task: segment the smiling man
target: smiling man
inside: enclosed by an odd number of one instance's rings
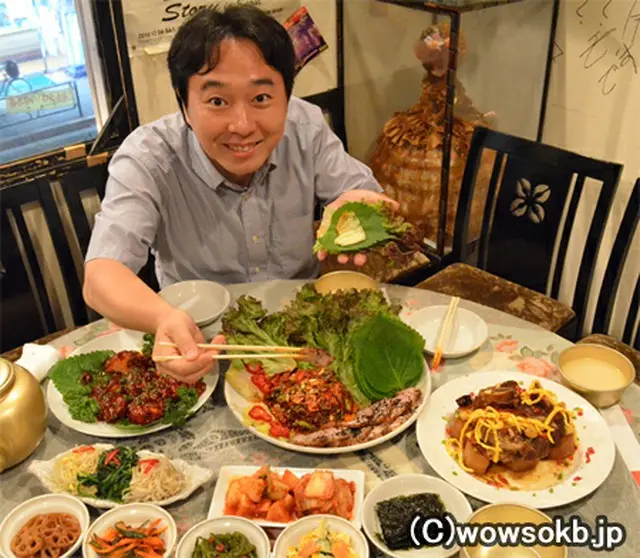
[[[187,358],[166,363],[162,370],[180,379],[197,380],[212,366],[210,355],[196,346],[205,339],[189,315],[168,305],[137,277],[151,249],[156,259],[156,272],[161,288],[182,280],[205,279],[228,283],[315,277],[319,263],[313,255],[314,234],[313,225],[315,203],[338,205],[352,199],[385,199],[369,168],[348,155],[326,123],[320,109],[292,96],[296,58],[290,37],[278,22],[255,7],[235,6],[222,11],[205,8],[181,27],[172,41],[167,64],[181,111],[139,128],[126,139],[110,163],[106,194],[96,221],[86,259],[84,294],[87,304],[122,327],[156,333],[156,354],[180,353]],[[158,346],[160,340],[177,343],[177,350]]]

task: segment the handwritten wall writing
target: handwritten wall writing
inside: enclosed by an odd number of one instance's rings
[[[564,51],[557,41],[554,41],[553,48],[552,57],[552,61],[554,62],[559,58],[564,55]]]
[[[635,0],[630,3],[620,3],[609,0],[600,3],[589,0],[580,0],[573,16],[590,33],[578,56],[584,69],[593,73],[602,95],[610,95],[616,88],[622,76],[634,78],[638,75],[640,59],[640,0]]]

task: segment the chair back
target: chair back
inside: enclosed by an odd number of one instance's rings
[[[605,271],[596,308],[592,329],[594,333],[607,333],[611,325],[611,320],[621,278],[628,262],[640,260],[640,255],[636,253],[635,260],[629,258],[640,218],[640,179],[639,177],[634,186],[625,211],[622,218]],[[640,327],[636,328],[640,306],[640,278],[636,275],[632,298],[625,317],[622,341],[640,350]]]
[[[29,336],[36,328],[44,334],[53,333],[59,329],[56,323],[52,297],[47,289],[47,278],[51,276],[46,267],[51,264],[38,255],[34,242],[36,234],[29,231],[24,211],[35,206],[42,212],[58,263],[73,320],[76,325],[85,325],[88,321],[87,309],[83,301],[81,284],[75,267],[71,250],[49,182],[44,178],[1,188],[0,197],[2,241],[2,301],[15,308],[10,312],[3,307],[3,321],[11,319],[14,325],[3,323],[3,337],[10,336],[18,345],[30,339],[19,339],[19,322],[29,326]],[[34,321],[43,324],[38,329]]]
[[[577,329],[581,331],[595,262],[623,165],[593,159],[551,146],[487,129],[479,125],[474,132],[463,179],[456,218],[452,257],[459,261],[469,261],[471,255],[468,234],[471,207],[479,169],[492,151],[495,155],[484,211],[484,216],[475,265],[499,276],[557,299],[575,216],[585,188],[585,180],[589,178],[602,184],[587,236],[579,267],[572,305],[577,316]]]
[[[100,200],[104,198],[108,173],[108,163],[72,171],[60,177],[61,186],[83,257],[86,255],[91,235],[91,227],[88,216],[82,201],[82,197],[85,192],[96,191]],[[149,251],[149,259],[138,275],[149,287],[158,293],[159,287],[155,271],[155,259]]]

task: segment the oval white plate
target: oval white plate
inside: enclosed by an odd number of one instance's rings
[[[23,525],[36,515],[54,513],[67,513],[73,515],[80,523],[81,535],[71,548],[58,558],[66,558],[72,556],[82,543],[89,528],[90,518],[87,508],[79,499],[65,494],[48,494],[30,499],[15,507],[6,517],[0,525],[0,555],[6,558],[15,558],[15,554],[11,550],[11,541]]]
[[[463,308],[458,308],[455,316],[450,338],[443,352],[443,358],[456,358],[464,356],[478,349],[488,339],[488,328],[486,322],[476,314]],[[425,340],[424,350],[431,354],[435,353],[437,341],[440,333],[440,329],[448,307],[444,306],[432,306],[414,310],[404,309],[401,314],[401,318],[405,323],[419,332]]]
[[[417,422],[417,438],[421,450],[430,465],[441,477],[467,494],[485,502],[494,503],[515,503],[527,505],[540,509],[562,506],[583,498],[598,488],[607,478],[615,462],[615,446],[608,426],[601,414],[582,397],[558,383],[547,379],[516,372],[477,372],[454,379],[433,392],[427,406]],[[577,417],[576,424],[579,443],[575,459],[575,469],[551,489],[513,491],[488,485],[462,469],[447,452],[444,444],[446,423],[444,419],[457,409],[456,399],[464,395],[509,380],[521,382],[523,387],[528,387],[533,380],[539,380],[542,387],[556,394],[559,402],[565,402],[568,409],[581,408],[584,415]],[[584,457],[586,450],[591,447],[595,451],[588,464]],[[576,476],[580,477],[579,482],[572,481]]]
[[[120,428],[114,425],[103,422],[87,423],[73,419],[70,414],[62,396],[51,381],[48,381],[47,392],[47,400],[49,408],[59,421],[75,431],[99,437],[114,438],[123,438],[136,437],[171,428],[172,424],[165,424],[161,423],[152,425],[146,428],[138,428],[131,430]],[[89,342],[72,352],[71,356],[102,350],[112,350],[116,352],[124,350],[140,350],[143,343],[143,333],[130,330],[120,330],[93,340]],[[213,392],[217,384],[219,375],[217,362],[213,369],[204,379],[206,387],[192,411],[193,414],[204,405]]]
[[[416,387],[422,391],[423,395],[422,401],[408,420],[394,430],[379,438],[350,446],[338,447],[313,447],[303,446],[284,441],[261,432],[252,425],[245,425],[250,430],[257,436],[279,447],[293,451],[311,454],[325,454],[329,455],[352,452],[373,447],[383,443],[401,433],[414,423],[425,406],[431,391],[431,375],[425,360],[423,374]],[[236,391],[229,382],[225,380],[224,391],[226,402],[236,418],[244,425],[244,421],[243,409],[255,404]]]
[[[143,504],[137,503],[124,505],[118,507],[110,510],[102,515],[92,524],[87,533],[82,546],[82,550],[84,558],[101,558],[89,544],[94,534],[101,536],[118,521],[122,521],[129,526],[137,527],[146,521],[151,522],[161,518],[163,525],[167,525],[167,529],[160,535],[164,539],[166,551],[163,556],[170,556],[177,540],[177,528],[175,522],[170,514],[160,507],[150,504]]]
[[[366,534],[373,544],[384,553],[395,558],[446,558],[454,555],[459,551],[459,547],[455,546],[448,550],[441,547],[427,547],[420,549],[393,551],[387,548],[377,536],[381,531],[380,524],[375,509],[376,503],[396,497],[420,493],[433,493],[439,495],[447,512],[451,513],[460,524],[466,522],[472,513],[472,507],[463,494],[458,490],[441,479],[427,475],[415,474],[407,474],[393,477],[383,482],[370,491],[364,502],[363,525]]]
[[[238,517],[225,516],[206,520],[195,525],[184,535],[179,544],[176,551],[175,558],[192,558],[196,542],[199,536],[207,538],[211,534],[221,534],[238,532],[246,536],[250,543],[256,547],[257,551],[257,558],[270,558],[270,542],[268,536],[261,528],[251,521]]]
[[[198,466],[192,465],[180,459],[172,459],[171,462],[177,470],[183,473],[186,478],[186,485],[180,492],[173,496],[160,501],[148,502],[159,506],[165,506],[177,501],[185,499],[193,493],[196,489],[210,481],[214,475],[213,471]],[[59,493],[59,489],[52,483],[53,468],[56,461],[75,450],[71,449],[58,455],[47,461],[34,461],[29,465],[28,470],[37,477],[48,490],[55,493]],[[114,508],[124,504],[108,500],[79,496],[74,496],[83,502],[97,508]],[[161,456],[162,454],[140,449],[138,453],[140,458],[145,459]],[[110,444],[91,444],[98,450],[103,450],[107,451],[116,447]]]
[[[173,306],[186,312],[191,316],[198,326],[204,326],[210,324],[220,317],[230,304],[231,296],[228,290],[222,285],[213,281],[199,280],[190,280],[173,284],[160,291],[159,295]]]
[[[356,554],[360,558],[369,558],[369,546],[362,532],[358,530],[349,522],[336,516],[324,515],[313,515],[301,519],[295,522],[283,530],[276,541],[274,549],[274,558],[286,558],[288,549],[293,546],[297,546],[303,537],[318,527],[323,519],[326,519],[327,523],[329,529],[343,533],[349,536]]]

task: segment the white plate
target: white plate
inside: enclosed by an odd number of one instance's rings
[[[168,527],[160,536],[164,539],[166,551],[163,556],[170,556],[177,540],[177,528],[175,522],[170,514],[163,509],[154,505],[137,503],[124,505],[110,510],[99,517],[91,526],[88,531],[82,546],[82,550],[84,558],[101,558],[89,544],[94,534],[101,536],[118,521],[122,521],[126,524],[133,527],[137,527],[146,522],[152,522],[158,519],[162,519],[162,524]]]
[[[270,542],[268,537],[265,532],[253,522],[240,517],[226,516],[213,519],[208,519],[193,526],[182,538],[176,550],[175,558],[192,558],[193,553],[198,537],[208,537],[212,534],[221,534],[238,532],[246,536],[250,543],[256,547],[257,553],[257,558],[270,558]]]
[[[448,382],[433,393],[426,408],[417,423],[417,438],[421,451],[433,469],[443,478],[467,494],[485,502],[494,503],[517,503],[543,509],[565,505],[583,498],[595,490],[605,481],[613,467],[615,459],[615,448],[609,428],[601,414],[582,397],[558,383],[550,380],[516,372],[476,372]],[[447,452],[444,444],[446,423],[444,419],[457,409],[456,399],[464,395],[509,380],[520,382],[527,388],[533,380],[538,380],[542,387],[554,393],[560,402],[565,402],[568,409],[581,408],[583,413],[575,421],[579,442],[574,461],[574,470],[550,489],[513,491],[488,485],[462,469]],[[595,450],[588,463],[584,457],[586,450],[591,447]],[[577,476],[581,478],[577,483],[572,480]]]
[[[203,280],[190,280],[173,284],[160,291],[159,295],[173,306],[186,312],[191,316],[198,326],[204,326],[210,324],[220,317],[230,304],[231,296],[228,290],[222,285],[215,282]]]
[[[458,308],[455,316],[450,338],[443,352],[443,358],[459,358],[476,350],[488,339],[488,331],[487,324],[476,314],[463,308]],[[431,354],[435,353],[437,341],[440,333],[440,329],[448,307],[444,306],[432,306],[414,310],[410,309],[402,309],[401,318],[405,323],[419,332],[425,340],[424,350]]]
[[[181,491],[173,496],[160,501],[148,502],[160,506],[164,506],[187,498],[198,488],[211,480],[214,474],[211,470],[190,464],[180,459],[172,459],[171,462],[177,470],[183,473],[186,478],[186,485]],[[58,455],[47,461],[33,461],[27,469],[38,478],[46,488],[52,492],[60,492],[52,482],[53,468],[56,461],[75,450],[71,449]],[[75,496],[85,503],[97,508],[114,508],[124,504],[107,500],[88,497]],[[141,449],[138,454],[141,459],[146,459],[161,456],[162,454]],[[107,451],[116,447],[110,444],[92,444],[99,451]]]
[[[448,550],[441,547],[426,547],[419,549],[393,551],[387,548],[377,535],[381,532],[380,524],[375,510],[376,503],[396,497],[420,493],[433,493],[439,495],[446,511],[452,514],[458,523],[465,523],[472,514],[472,507],[463,494],[458,490],[441,479],[431,476],[416,474],[408,474],[393,477],[381,483],[368,493],[364,503],[363,524],[364,530],[371,542],[385,554],[395,558],[446,558],[454,555],[459,551],[459,547],[455,546]]]
[[[385,435],[373,440],[349,446],[339,447],[311,447],[294,444],[271,436],[260,431],[252,425],[245,425],[244,420],[243,409],[255,404],[236,391],[230,383],[225,380],[224,391],[226,402],[236,418],[254,434],[268,442],[282,448],[303,453],[331,455],[358,451],[379,445],[391,439],[404,431],[415,422],[420,413],[425,406],[431,391],[431,376],[428,366],[425,360],[423,374],[416,387],[422,391],[423,395],[422,401],[408,420],[394,430]]]
[[[317,470],[324,470],[332,472],[336,478],[341,478],[349,482],[355,482],[355,487],[353,517],[351,521],[356,528],[360,529],[365,487],[365,475],[362,471],[342,469],[313,469],[299,468],[274,467],[270,469],[281,476],[288,470],[299,478]],[[225,466],[220,469],[215,490],[207,518],[224,517],[225,499],[230,482],[234,477],[249,476],[261,468],[254,466]],[[261,519],[254,519],[253,522],[264,527],[273,527],[280,528],[285,527],[291,523],[274,522]]]
[[[286,558],[288,549],[293,546],[297,546],[303,537],[318,527],[323,519],[326,519],[329,529],[343,533],[350,537],[356,554],[359,558],[369,558],[370,554],[368,544],[362,532],[354,527],[350,522],[336,516],[322,515],[315,515],[303,518],[289,525],[280,535],[276,541],[274,551],[274,558]]]
[[[30,499],[15,507],[6,517],[0,525],[0,555],[6,558],[17,558],[11,550],[11,541],[23,525],[36,515],[55,513],[67,513],[74,516],[80,524],[81,533],[77,540],[71,548],[58,558],[67,558],[73,555],[80,546],[89,528],[90,518],[87,508],[79,499],[63,494],[49,494]]]
[[[103,422],[87,423],[73,419],[70,414],[62,396],[49,379],[47,389],[47,400],[49,408],[59,421],[68,427],[78,432],[99,437],[114,438],[127,438],[145,435],[172,427],[172,424],[157,424],[144,428],[128,430]],[[116,352],[127,350],[140,350],[143,343],[143,333],[130,330],[120,330],[101,337],[89,342],[72,352],[70,356],[75,356],[101,350],[112,350]],[[204,405],[213,392],[217,384],[219,375],[217,362],[213,369],[204,379],[207,387],[192,410],[193,414]]]

